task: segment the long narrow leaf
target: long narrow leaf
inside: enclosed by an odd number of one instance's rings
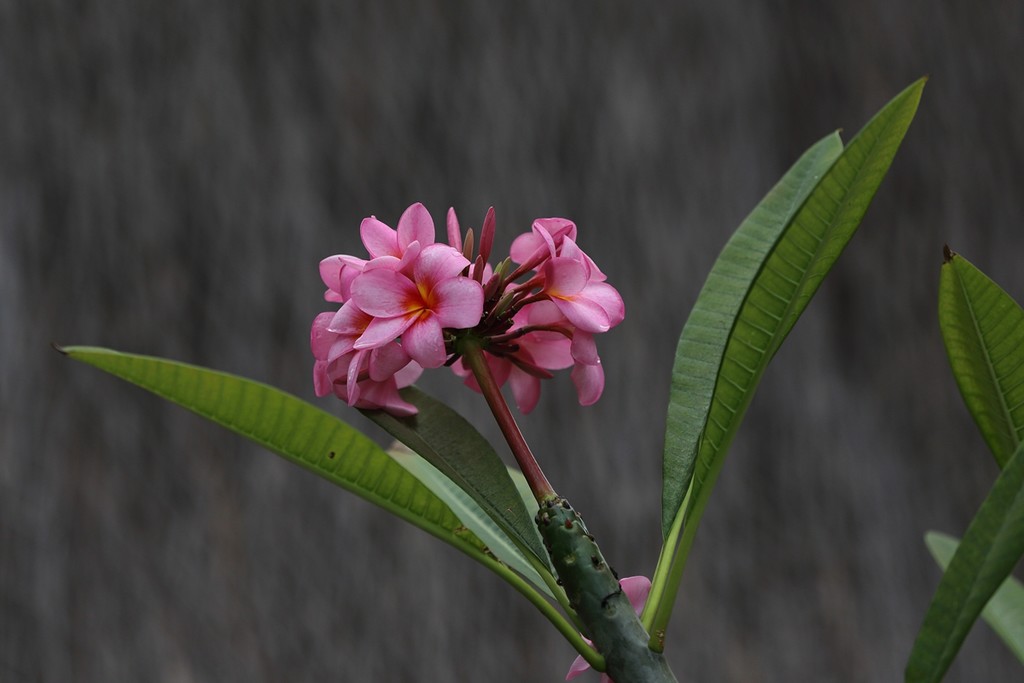
[[[710,408],[722,361],[734,322],[767,256],[817,183],[842,151],[843,146],[838,133],[831,133],[806,151],[743,222],[728,242],[713,267],[684,326],[676,351],[670,391],[663,463],[663,536],[667,536],[692,476],[696,457]]]
[[[949,360],[963,399],[1000,466],[1004,466],[1020,444],[1024,433],[1024,310],[1002,289],[968,261],[946,248],[946,261],[941,269],[939,296],[939,321]]]
[[[423,458],[402,444],[397,444],[388,449],[388,454],[449,506],[467,528],[475,534],[497,558],[521,574],[543,592],[554,598],[548,585],[518,548],[476,502],[463,490]]]
[[[906,671],[906,680],[914,682],[939,681],[947,670],[966,636],[986,604],[1024,554],[1024,445],[1021,445],[1005,466],[968,528],[942,579],[929,607],[910,656]]]
[[[550,567],[539,533],[503,463],[489,442],[458,413],[413,386],[402,391],[403,398],[418,408],[419,414],[408,418],[398,418],[382,411],[363,411],[368,417],[439,470],[470,496],[520,548],[531,553],[543,567]]]
[[[925,83],[924,78],[909,86],[872,118],[832,164],[776,239],[758,252],[743,255],[755,259],[756,276],[745,293],[737,316],[734,296],[722,299],[712,290],[702,291],[700,306],[721,311],[720,328],[707,330],[712,345],[721,343],[721,329],[729,330],[718,370],[710,403],[687,418],[687,428],[696,430],[697,453],[692,476],[685,491],[668,479],[682,476],[671,467],[666,468],[666,490],[663,499],[663,532],[667,535],[644,621],[653,634],[652,646],[659,647],[672,607],[687,553],[730,444],[764,370],[853,235],[887,171],[914,116]],[[679,423],[669,422],[670,438],[678,438]],[[713,350],[710,368],[715,370]]]
[[[86,363],[137,385],[252,440],[286,459],[379,506],[464,551],[470,546],[474,553],[484,555],[485,545],[469,531],[447,505],[371,440],[336,417],[276,388],[230,374],[169,360],[91,347],[67,347],[59,350],[74,359]]]
[[[441,498],[370,439],[331,414],[274,387],[226,373],[159,358],[124,353],[96,347],[73,346],[57,349],[66,355],[135,384],[247,438],[290,461],[375,504],[448,543],[493,571],[530,601],[580,653],[593,664],[604,662],[581,637],[576,626],[564,618],[544,595],[499,560]],[[513,485],[514,500],[523,505]],[[533,580],[545,592],[551,592]]]
[[[981,616],[1023,664],[1024,662],[1024,585],[1012,576],[1008,576],[992,596],[982,611]],[[941,568],[946,570],[959,545],[959,540],[951,536],[933,531],[926,534],[925,539],[926,545]]]

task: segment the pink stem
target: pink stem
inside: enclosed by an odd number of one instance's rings
[[[464,361],[470,368],[521,470],[538,502],[556,498],[557,495],[540,467],[514,419],[488,366],[482,350],[477,340],[467,340],[463,342],[461,349]]]

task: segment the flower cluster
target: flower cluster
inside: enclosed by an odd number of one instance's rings
[[[520,411],[527,414],[537,405],[541,379],[552,377],[551,371],[570,368],[581,405],[593,404],[603,392],[604,376],[593,337],[624,320],[623,300],[596,265],[576,244],[576,224],[561,218],[535,219],[531,231],[514,239],[509,257],[494,267],[488,263],[496,229],[493,208],[486,214],[476,251],[471,228],[464,239],[455,212],[450,208],[447,219],[448,244],[436,243],[434,223],[422,203],[407,207],[394,230],[372,216],[363,220],[359,232],[370,259],[338,254],[322,260],[319,271],[327,289],[325,300],[343,304],[338,311],[318,314],[311,328],[311,346],[314,357],[314,386],[318,397],[332,393],[358,408],[381,408],[397,415],[413,415],[417,409],[402,399],[398,390],[414,382],[423,369],[448,365],[472,387],[479,390],[474,377],[460,359],[462,344],[470,338],[483,349],[486,361],[499,386],[509,383]]]

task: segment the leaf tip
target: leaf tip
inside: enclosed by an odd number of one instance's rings
[[[952,251],[948,244],[943,244],[943,262],[947,263],[951,262],[956,255],[956,252]]]
[[[56,351],[62,355],[66,356],[70,355],[68,350],[64,347],[56,343],[51,341],[50,346]]]

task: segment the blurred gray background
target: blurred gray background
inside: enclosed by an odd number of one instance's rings
[[[106,345],[235,371],[312,399],[308,324],[325,305],[316,265],[324,255],[359,252],[358,221],[372,213],[393,225],[408,203],[423,201],[441,228],[448,205],[473,226],[495,205],[502,249],[537,216],[568,216],[580,225],[580,242],[622,291],[627,321],[600,341],[608,388],[596,407],[579,408],[567,374],[547,383],[539,409],[521,423],[556,487],[575,502],[621,575],[652,573],[659,543],[660,455],[669,370],[678,333],[713,260],[737,224],[808,145],[839,126],[847,140],[891,97],[920,75],[932,76],[915,122],[860,231],[768,371],[735,444],[699,535],[669,635],[669,656],[681,681],[897,681],[939,575],[920,539],[930,527],[960,535],[998,473],[951,380],[937,327],[935,305],[942,244],[948,242],[1019,298],[1024,297],[1024,196],[1023,5],[1019,2],[524,2],[8,1],[0,2],[0,681],[558,681],[575,655],[537,612],[495,576],[386,513],[169,404],[53,352],[49,343]],[[971,634],[948,680],[1020,681],[1021,667],[983,624]],[[424,381],[497,439],[482,401],[442,371]],[[325,398],[320,404],[366,426],[349,408]]]

